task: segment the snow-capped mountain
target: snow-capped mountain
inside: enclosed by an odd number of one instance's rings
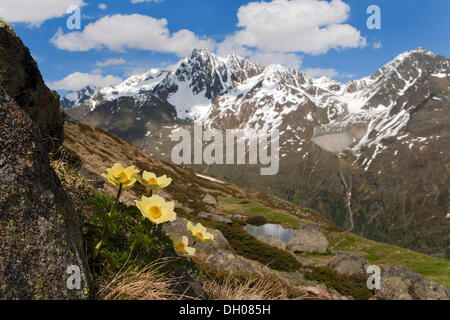
[[[78,93],[70,93],[64,100],[88,104],[92,112],[98,104],[107,101],[112,101],[125,97],[133,98],[137,107],[156,97],[174,106],[178,119],[200,121],[209,127],[232,128],[243,128],[249,131],[265,128],[269,130],[273,128],[283,129],[296,127],[304,132],[307,127],[313,126],[313,134],[309,137],[319,145],[332,152],[341,152],[350,147],[356,155],[362,147],[377,144],[384,139],[397,136],[408,123],[410,113],[423,97],[417,97],[413,101],[404,98],[407,91],[418,91],[417,84],[427,77],[447,77],[450,69],[448,59],[436,55],[422,48],[403,53],[368,77],[343,84],[325,77],[314,79],[299,71],[277,65],[263,66],[238,56],[218,57],[205,49],[194,50],[192,54],[179,62],[171,72],[154,69],[131,77],[119,85],[103,88],[91,93],[89,100],[85,89]],[[327,135],[341,133],[339,141],[329,143]],[[298,126],[299,121],[303,124]]]
[[[61,97],[60,104],[63,109],[70,109],[90,100],[94,95],[99,88],[96,87],[96,86],[90,85],[78,91],[69,91],[62,99]]]
[[[258,129],[278,129],[280,133],[280,173],[273,177],[261,177],[258,171],[246,166],[240,167],[204,166],[209,172],[265,192],[271,192],[308,207],[317,208],[338,225],[374,239],[395,243],[417,249],[416,244],[421,243],[420,237],[432,238],[435,243],[431,246],[443,248],[450,221],[447,217],[450,153],[450,60],[419,47],[418,49],[401,54],[368,77],[343,83],[324,77],[315,79],[301,72],[278,65],[264,66],[235,55],[220,58],[206,50],[194,50],[190,56],[182,60],[170,71],[153,70],[131,77],[119,85],[96,90],[91,98],[66,112],[73,118],[110,131],[138,145],[150,154],[168,160],[174,143],[170,141],[173,130],[183,127],[190,129],[193,122],[200,122],[209,127],[221,129],[244,129],[250,136]],[[435,226],[424,231],[419,227],[430,223]],[[414,234],[408,240],[399,234]]]

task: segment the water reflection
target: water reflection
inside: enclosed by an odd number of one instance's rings
[[[296,229],[289,228],[285,228],[279,224],[267,224],[260,226],[255,226],[249,224],[243,227],[248,233],[254,236],[265,235],[279,239],[287,243],[290,239],[295,233]]]

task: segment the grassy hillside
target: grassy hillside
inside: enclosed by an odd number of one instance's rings
[[[209,224],[196,216],[200,212],[211,212],[224,215],[237,214],[249,217],[253,216],[264,217],[266,221],[276,223],[295,228],[311,222],[319,224],[326,234],[330,242],[330,248],[365,254],[370,263],[382,266],[397,265],[408,267],[429,279],[450,288],[450,262],[430,257],[426,255],[397,247],[376,242],[351,234],[342,231],[323,217],[320,213],[313,210],[301,208],[281,199],[241,187],[220,179],[206,179],[200,176],[194,170],[155,159],[136,147],[115,136],[100,129],[96,129],[80,123],[66,121],[64,147],[71,156],[82,160],[84,169],[88,171],[93,180],[103,180],[99,175],[116,162],[120,162],[126,165],[135,165],[142,170],[149,170],[161,175],[165,174],[173,178],[176,183],[172,183],[165,191],[158,191],[161,195],[176,202],[176,211],[193,220]],[[221,230],[228,239],[234,250],[245,256],[245,248],[251,242],[255,252],[262,252],[269,255],[273,254],[272,249],[249,235],[244,235],[238,225],[231,229],[209,221],[217,229]],[[319,262],[324,263],[332,256],[326,255],[304,255]],[[123,198],[125,203],[131,204],[131,200],[136,198],[135,191],[124,193]],[[217,204],[208,204],[202,199],[209,194],[217,200]],[[105,183],[104,191],[110,194],[114,194],[115,190]],[[246,255],[251,259],[259,259],[254,255]]]

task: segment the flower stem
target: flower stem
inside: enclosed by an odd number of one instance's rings
[[[123,184],[120,184],[118,192],[115,200],[104,222],[104,228],[102,236],[102,238],[98,243],[95,248],[97,252],[99,251],[102,246],[104,242],[106,242],[108,235],[109,237],[110,229],[109,218],[111,218],[116,211],[117,205],[121,196],[123,188]]]
[[[123,188],[123,186],[124,185],[120,184],[118,192],[114,203],[108,215],[110,218],[114,213],[115,215],[117,205],[121,196]]]

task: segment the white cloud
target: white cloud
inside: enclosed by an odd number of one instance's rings
[[[102,10],[106,10],[107,9],[107,5],[103,3],[102,3],[98,5],[98,8]]]
[[[372,45],[374,49],[380,49],[384,46],[382,46],[382,42],[380,41],[376,41],[378,42],[374,42]]]
[[[37,0],[1,0],[0,5],[0,16],[4,18],[11,23],[17,23],[21,22],[30,24],[32,26],[39,26],[45,21],[54,18],[63,16],[67,14],[66,10],[72,5],[75,5],[80,7],[86,4],[81,0],[39,0],[37,4]]]
[[[83,31],[79,32],[63,33],[62,29],[58,30],[51,40],[54,45],[60,49],[71,51],[87,51],[93,49],[108,48],[114,51],[123,51],[126,49],[137,49],[173,53],[182,56],[189,54],[195,48],[207,48],[212,49],[215,43],[209,39],[199,37],[189,30],[185,29],[172,33],[167,28],[168,23],[166,19],[158,19],[140,14],[126,15],[117,14],[112,16],[107,16],[87,25]]]
[[[299,69],[302,63],[302,58],[297,55],[292,53],[270,52],[256,52],[249,57],[250,59],[263,65],[279,64],[289,68]]]
[[[122,58],[112,58],[102,61],[98,61],[96,62],[96,66],[101,67],[105,67],[113,65],[121,65],[126,63],[126,61]]]
[[[339,76],[339,72],[332,68],[327,68],[329,69],[323,68],[308,68],[302,71],[314,78],[318,78],[324,76],[331,78],[333,78]]]
[[[232,37],[227,37],[223,42],[218,44],[216,53],[220,56],[225,56],[234,53],[243,57],[246,57],[250,59],[263,65],[280,64],[286,67],[297,69],[301,67],[302,61],[302,57],[298,55],[293,53],[273,52],[266,52],[258,50],[251,49],[244,46],[235,42],[235,39]]]
[[[238,44],[232,36],[227,36],[225,40],[217,45],[217,49],[216,53],[220,56],[226,56],[226,55],[234,53],[243,57],[247,57],[253,54],[254,52],[255,51],[244,47],[242,44]]]
[[[330,78],[354,78],[356,74],[343,74],[332,68],[308,68],[301,71],[303,72],[314,78],[319,78],[324,76]]]
[[[238,27],[243,28],[227,40],[238,44],[256,48],[264,52],[302,52],[312,54],[322,54],[327,52],[331,49],[365,47],[366,41],[356,28],[344,23],[349,18],[350,6],[340,0],[325,1],[317,0],[276,0],[269,2],[251,2],[239,8],[238,15]]]
[[[89,85],[94,85],[98,87],[103,87],[111,85],[116,85],[124,81],[121,78],[110,75],[103,76],[100,74],[102,70],[96,69],[90,73],[85,73],[75,72],[67,76],[61,80],[47,83],[50,88],[54,90],[79,90]]]

